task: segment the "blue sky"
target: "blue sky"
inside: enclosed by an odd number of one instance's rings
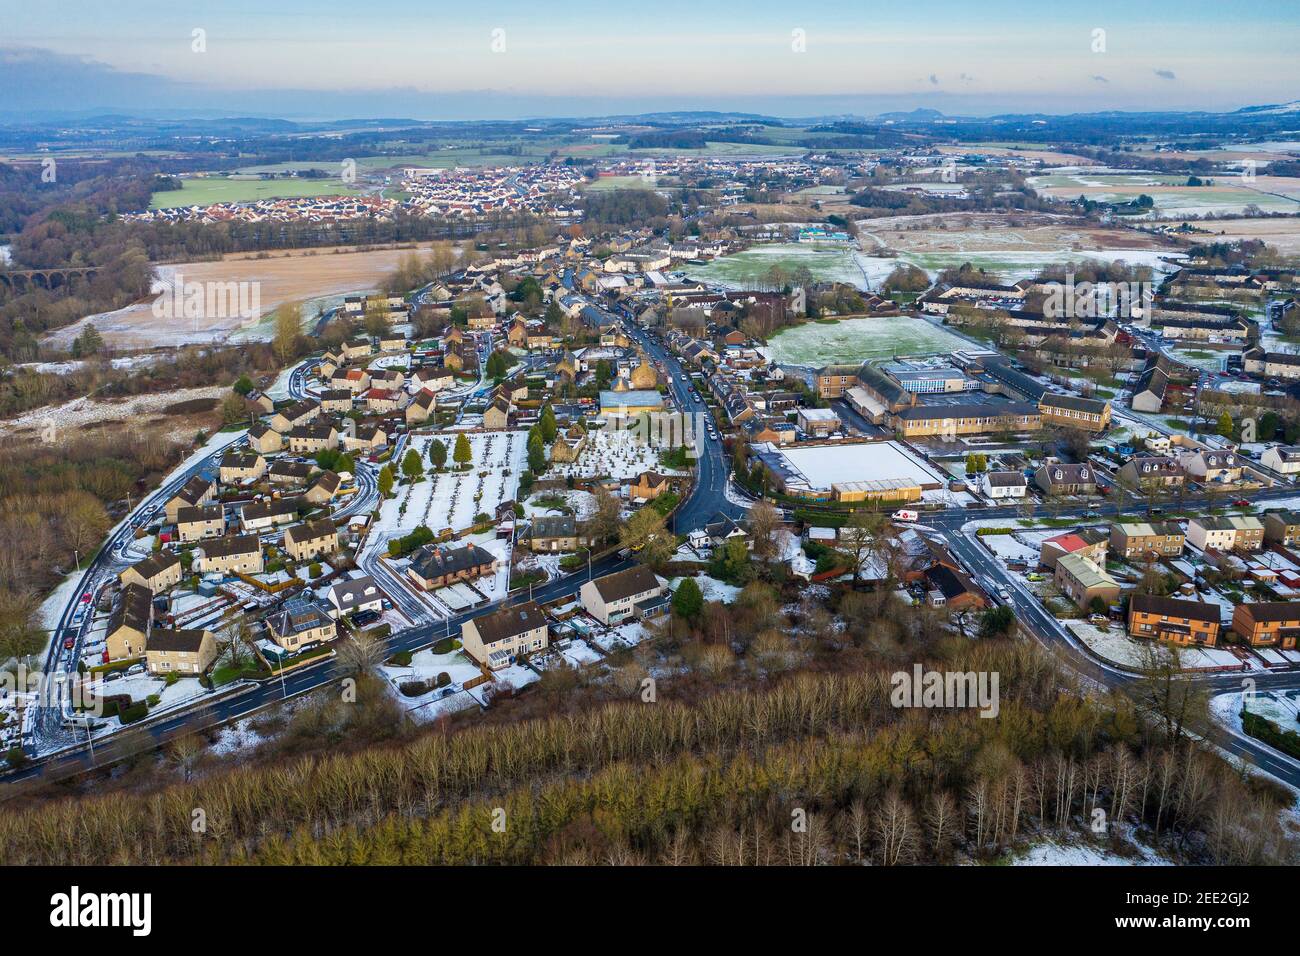
[[[7,92],[0,108],[192,107],[346,115],[391,115],[457,118],[466,108],[487,115],[536,115],[660,108],[754,109],[789,115],[932,106],[950,112],[984,113],[1009,110],[1065,112],[1107,109],[1227,109],[1300,97],[1300,4],[1289,2],[1143,4],[1105,1],[1069,4],[916,0],[904,3],[754,2],[509,2],[445,3],[398,0],[226,0],[214,1],[0,0],[0,77]],[[206,51],[193,50],[193,30],[205,30]],[[1096,29],[1105,30],[1105,52],[1094,51]]]

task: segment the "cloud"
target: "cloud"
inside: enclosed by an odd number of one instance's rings
[[[1168,80],[1174,80],[1177,78],[1172,70],[1158,69],[1154,70],[1154,74],[1159,77]]]
[[[928,80],[932,85],[938,85],[939,81],[936,74],[933,73],[929,75]]]
[[[1108,84],[1109,80],[1103,75],[1097,74],[1091,76],[1092,80],[1099,83]]]

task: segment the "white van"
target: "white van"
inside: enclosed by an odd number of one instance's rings
[[[893,513],[892,520],[898,522],[915,522],[919,520],[919,512],[912,510],[900,510]]]

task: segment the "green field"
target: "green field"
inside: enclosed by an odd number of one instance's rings
[[[353,194],[361,191],[345,186],[339,179],[309,180],[305,179],[262,180],[256,179],[230,179],[216,176],[199,179],[185,179],[181,190],[172,190],[155,193],[150,204],[151,209],[219,203],[246,202],[264,199]]]
[[[658,177],[624,176],[610,176],[600,178],[585,184],[582,188],[587,191],[603,191],[623,189],[656,189]]]
[[[836,281],[864,287],[864,273],[855,258],[853,249],[850,245],[810,243],[772,243],[755,246],[737,253],[721,257],[703,266],[687,266],[684,270],[689,278],[741,288],[752,288],[765,283],[772,266],[779,267],[788,276],[801,267],[806,267],[817,281]]]
[[[769,340],[767,351],[772,360],[784,364],[815,366],[841,362],[847,363],[886,358],[896,355],[943,354],[971,346],[969,342],[922,319],[910,316],[848,319],[836,322],[813,322],[781,330]]]

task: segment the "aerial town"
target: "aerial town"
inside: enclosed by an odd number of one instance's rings
[[[29,106],[0,121],[0,542],[0,862],[31,866],[400,865],[902,866],[963,874],[990,866],[1274,867],[1300,859],[1300,149],[1297,101],[1232,94],[1233,109],[1150,108],[1095,79],[1096,110],[961,111],[936,72],[908,102],[949,106],[816,111],[506,109],[486,94],[483,119],[402,119],[408,108],[252,109],[75,113]],[[1146,896],[1102,914],[1147,913]]]

